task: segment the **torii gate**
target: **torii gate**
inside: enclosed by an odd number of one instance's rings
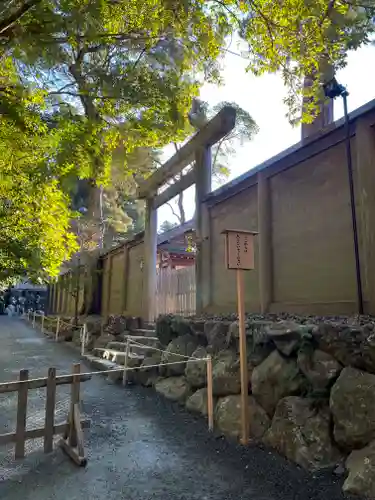
[[[156,274],[157,236],[157,209],[164,204],[195,183],[196,187],[196,204],[195,219],[197,252],[196,257],[196,309],[199,314],[208,303],[210,283],[204,283],[202,273],[204,260],[209,266],[210,252],[208,237],[208,211],[204,204],[204,200],[211,191],[212,166],[211,153],[212,146],[223,138],[234,128],[236,119],[236,109],[230,106],[226,106],[200,130],[176,153],[161,167],[154,172],[149,178],[141,182],[137,191],[138,199],[146,199],[146,210],[144,240],[144,263],[142,317],[149,321],[153,321],[155,312]],[[158,195],[158,189],[192,162],[195,162],[193,170],[184,176],[177,182]]]

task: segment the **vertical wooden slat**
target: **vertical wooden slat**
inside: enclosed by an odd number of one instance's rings
[[[27,415],[28,386],[27,381],[29,377],[29,370],[21,370],[19,374],[19,381],[26,381],[21,384],[18,390],[17,416],[16,423],[16,434],[15,455],[15,459],[24,458],[25,454],[26,421]]]
[[[44,322],[45,318],[44,316],[44,312],[42,312],[41,315],[41,333],[45,334],[44,333]]]
[[[55,339],[57,343],[59,337],[60,321],[60,316],[57,317],[56,326],[56,328]]]
[[[246,332],[245,331],[245,315],[244,292],[244,272],[241,268],[236,270],[237,276],[237,291],[238,307],[239,329],[240,357],[241,390],[241,422],[242,430],[241,441],[244,445],[248,443],[249,437],[249,423],[248,382],[247,359]]]
[[[56,393],[56,368],[49,368],[48,375],[46,393],[45,421],[44,448],[44,453],[49,453],[53,451],[54,420],[55,409]]]
[[[157,315],[170,313],[186,315],[193,315],[195,312],[195,266],[187,266],[189,267],[179,269],[163,268],[158,270],[157,278],[156,309]]]
[[[73,410],[73,420],[76,431],[77,437],[77,447],[78,455],[80,458],[84,458],[84,448],[83,444],[84,440],[83,432],[81,424],[81,419],[80,415],[79,406],[78,404],[75,404]]]
[[[71,387],[71,394],[70,417],[70,422],[71,424],[69,430],[69,445],[74,448],[77,444],[77,439],[76,432],[74,424],[74,405],[79,404],[80,400],[80,381],[77,377],[81,370],[80,364],[74,364],[72,370],[73,375],[73,379]]]
[[[84,356],[85,352],[86,341],[87,333],[87,326],[85,322],[82,328],[81,326],[82,333],[81,346],[81,355]]]
[[[127,377],[128,359],[130,351],[130,342],[129,338],[127,338],[126,345],[125,357],[124,361],[124,365],[123,378],[122,382],[123,386],[126,386],[127,382]]]
[[[212,361],[211,356],[207,356],[207,401],[208,423],[208,427],[210,431],[212,431],[214,426],[213,407],[213,382]]]

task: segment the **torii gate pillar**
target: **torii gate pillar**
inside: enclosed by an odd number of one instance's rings
[[[196,305],[198,314],[209,304],[210,292],[209,259],[210,261],[209,222],[208,213],[204,200],[211,190],[211,147],[229,133],[235,127],[236,109],[230,106],[226,106],[201,129],[171,158],[160,168],[155,171],[151,176],[140,183],[138,189],[138,199],[146,199],[146,214],[144,244],[145,244],[143,282],[143,297],[142,304],[143,318],[149,321],[155,320],[157,233],[157,209],[164,204],[195,183],[196,187],[196,219],[197,245],[198,249],[196,263]],[[158,191],[169,179],[173,178],[194,162],[194,168],[185,175],[177,182],[160,193]]]

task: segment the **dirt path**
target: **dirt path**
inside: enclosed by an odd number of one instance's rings
[[[274,500],[343,499],[339,484],[330,476],[308,475],[282,458],[256,448],[244,449],[215,436],[208,436],[204,419],[196,419],[182,409],[160,398],[151,390],[134,387],[124,389],[120,386],[110,384],[100,376],[83,384],[84,411],[92,420],[92,427],[87,433],[87,447],[89,463],[86,469],[77,468],[58,449],[50,455],[40,453],[42,443],[38,439],[30,448],[28,458],[15,465],[7,448],[0,448],[0,500],[117,500],[121,499],[132,500],[229,500],[233,499]],[[49,366],[55,366],[59,372],[69,372],[71,364],[79,360],[70,348],[46,339],[19,320],[0,317],[0,381],[13,380],[21,368],[29,368],[31,377],[45,375]],[[11,431],[15,413],[15,396],[0,395],[0,433]],[[31,423],[42,422],[44,399],[40,391],[35,391],[30,403]],[[67,407],[67,395],[59,387],[59,406],[62,420],[65,416]]]

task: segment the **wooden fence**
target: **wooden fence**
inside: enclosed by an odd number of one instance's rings
[[[173,269],[167,268],[158,270],[157,279],[155,307],[155,317],[161,314],[169,314],[169,313],[185,315],[194,315],[196,310],[196,290],[195,265],[178,269]]]
[[[81,374],[80,365],[75,364],[71,375],[56,376],[56,368],[49,368],[47,377],[30,379],[28,370],[21,370],[19,374],[19,381],[0,383],[0,394],[18,392],[16,424],[15,432],[0,434],[0,445],[15,443],[15,459],[25,458],[25,441],[31,439],[44,438],[44,452],[49,453],[53,451],[53,435],[63,434],[59,444],[65,453],[78,465],[85,466],[87,461],[84,453],[82,429],[89,427],[90,422],[86,420],[81,420],[79,407],[80,397],[80,382],[91,379],[91,374]],[[33,429],[26,429],[28,394],[29,390],[38,389],[46,386],[45,422],[44,427]],[[56,386],[71,384],[71,397],[69,410],[66,423],[55,424]]]

